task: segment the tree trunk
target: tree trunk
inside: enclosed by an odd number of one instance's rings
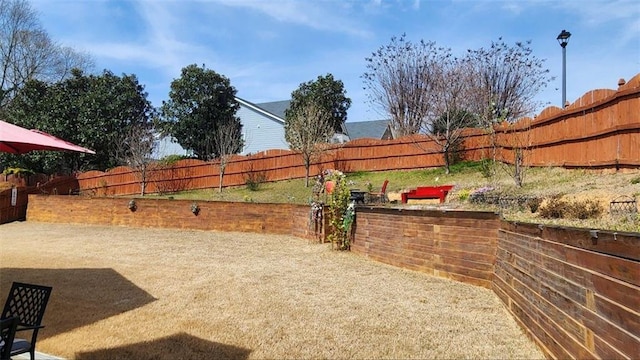
[[[146,190],[146,169],[142,169],[140,176],[141,174],[141,196],[145,196]]]
[[[515,152],[514,161],[514,179],[516,186],[521,187],[522,187],[523,181],[523,150],[519,148],[516,148]]]
[[[305,169],[305,188],[308,187],[309,187],[309,176],[311,161],[311,154],[304,154],[303,157]]]
[[[223,181],[226,165],[221,163],[220,167],[219,176],[219,193],[222,193],[223,189]]]
[[[450,174],[450,158],[449,147],[447,146],[445,146],[444,151],[445,169],[445,174]]]

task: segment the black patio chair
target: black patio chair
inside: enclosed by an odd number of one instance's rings
[[[4,319],[0,320],[0,360],[10,360],[11,352],[19,319],[16,317],[11,317]]]
[[[17,334],[23,331],[31,332],[30,339],[15,338],[12,345],[10,356],[14,356],[20,354],[29,352],[32,360],[35,358],[35,351],[37,336],[40,329],[43,328],[42,321],[44,314],[52,289],[51,287],[14,282],[8,296],[3,310],[0,319],[6,319],[14,317],[18,317],[18,322],[16,332]]]

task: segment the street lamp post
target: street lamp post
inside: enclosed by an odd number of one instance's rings
[[[563,64],[562,65],[562,108],[566,107],[566,47],[568,43],[571,33],[563,29],[561,33],[558,35],[557,39],[562,49]]]

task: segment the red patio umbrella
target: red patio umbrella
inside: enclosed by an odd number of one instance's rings
[[[29,130],[7,122],[0,120],[0,152],[6,152],[16,154],[22,154],[37,150],[70,151],[80,152],[84,153],[95,154],[95,152],[91,150],[71,143],[41,131],[37,130]]]

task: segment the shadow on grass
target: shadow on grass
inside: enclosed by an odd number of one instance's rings
[[[239,359],[237,360],[247,359],[252,350],[218,343],[204,340],[185,333],[179,333],[171,336],[146,342],[137,343],[121,347],[104,349],[76,354],[75,359],[82,360],[130,359],[143,360],[172,359]]]
[[[96,269],[91,268],[67,269],[2,268],[0,269],[0,306],[4,303],[12,282],[16,281],[53,287],[51,296],[45,312],[43,323],[44,327],[38,337],[41,339],[54,336],[143,306],[157,300],[148,293],[112,269],[108,268]]]

